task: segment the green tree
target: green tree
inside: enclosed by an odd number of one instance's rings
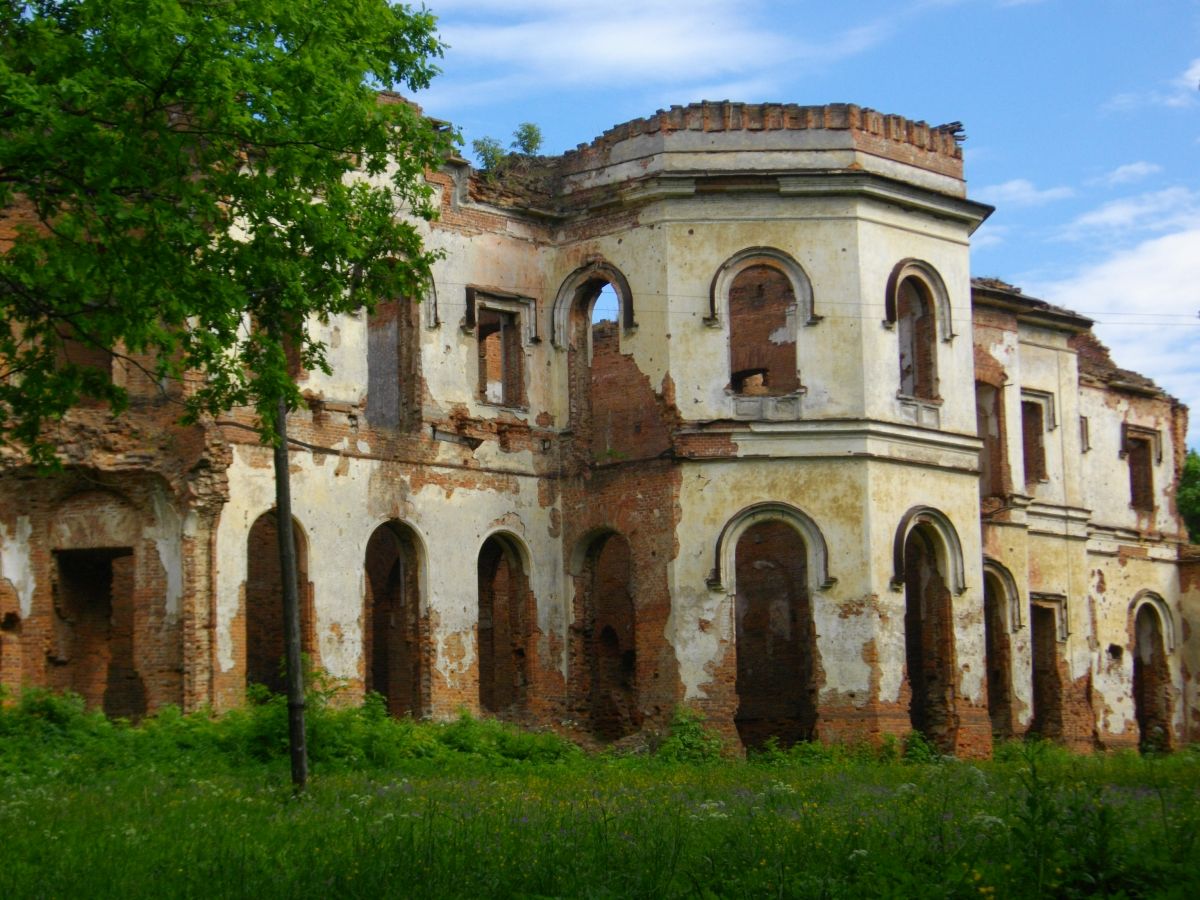
[[[540,149],[543,141],[543,137],[540,127],[534,123],[526,122],[519,125],[513,134],[514,139],[511,145],[512,151],[525,155],[536,155]]]
[[[1194,450],[1188,450],[1176,493],[1177,507],[1188,531],[1190,542],[1200,544],[1200,455]]]
[[[383,0],[0,0],[0,233],[15,236],[0,258],[0,435],[42,465],[55,462],[55,449],[47,428],[85,396],[101,397],[119,412],[125,392],[62,353],[68,343],[152,358],[158,379],[203,374],[185,397],[185,422],[237,406],[256,407],[262,441],[275,446],[281,556],[290,554],[290,497],[286,459],[286,411],[300,401],[287,364],[287,347],[298,348],[305,368],[328,370],[323,347],[304,324],[402,294],[416,297],[432,263],[413,220],[434,215],[425,170],[439,165],[453,138],[406,102],[379,89],[423,88],[437,71],[432,62],[441,52],[432,15]],[[284,560],[287,629],[299,636],[293,560]],[[289,694],[300,681],[300,667],[289,651]],[[303,749],[302,693],[295,704]]]

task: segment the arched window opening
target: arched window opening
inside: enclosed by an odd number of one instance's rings
[[[1008,606],[1012,601],[999,577],[993,572],[985,570],[984,585],[985,659],[987,682],[987,703],[993,736],[998,740],[1006,740],[1012,737],[1014,732],[1013,724],[1011,658]]]
[[[925,400],[937,400],[936,353],[936,311],[933,298],[924,282],[913,275],[901,281],[896,294],[896,327],[899,343],[900,389],[902,395]]]
[[[532,635],[536,611],[526,575],[517,551],[507,538],[492,536],[483,543],[478,558],[478,638],[480,706],[484,711],[499,715],[518,716],[527,711],[531,664],[534,651]]]
[[[904,546],[905,635],[906,672],[910,694],[910,719],[913,730],[920,732],[944,753],[953,753],[957,736],[957,717],[954,704],[953,674],[955,670],[951,607],[951,593],[939,563],[936,546],[939,536],[929,524],[918,524],[909,531]]]
[[[398,522],[388,522],[376,528],[368,541],[365,558],[364,660],[365,690],[381,695],[390,714],[397,717],[406,715],[419,716],[426,711],[421,618],[419,592],[418,542],[410,528]]]
[[[796,300],[790,279],[781,271],[769,265],[752,265],[739,272],[732,282],[729,294],[729,328],[731,389],[738,395],[781,395],[797,391],[800,385],[797,370],[795,324]]]
[[[593,302],[590,317],[594,332],[596,326],[603,322],[611,322],[615,325],[619,322],[620,314],[620,303],[615,290],[611,283],[605,282]]]
[[[1139,731],[1139,747],[1144,752],[1164,751],[1171,748],[1171,685],[1162,624],[1158,610],[1150,603],[1143,603],[1137,610],[1135,618],[1135,641],[1133,687],[1136,719]]]
[[[663,401],[630,352],[622,352],[622,341],[635,329],[629,285],[619,271],[607,264],[596,263],[579,270],[566,280],[554,304],[555,343],[568,351],[569,424],[578,458],[602,465],[637,458],[654,458],[669,449],[671,441],[663,413]]]
[[[576,689],[589,720],[592,733],[602,740],[615,740],[634,732],[640,727],[642,719],[638,704],[637,673],[636,615],[632,589],[633,572],[629,544],[622,535],[607,532],[593,539],[588,548],[582,573],[577,580],[576,616],[580,635],[583,663]]]
[[[274,693],[283,693],[286,689],[284,671],[285,639],[283,611],[283,584],[280,563],[276,512],[272,510],[260,515],[250,530],[247,542],[247,579],[245,587],[246,657],[246,684],[262,684]],[[307,575],[308,564],[305,542],[298,524],[293,519],[293,529],[300,608],[301,648],[313,664],[317,664],[311,593]]]
[[[814,738],[817,716],[814,677],[815,642],[807,565],[808,551],[802,538],[790,524],[776,519],[751,524],[740,536],[736,549],[735,641],[737,658],[736,689],[738,700],[735,722],[743,746],[754,749],[773,737],[782,747]]]

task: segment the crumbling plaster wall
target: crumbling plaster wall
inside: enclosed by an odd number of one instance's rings
[[[955,589],[952,559],[944,540],[940,567],[943,579],[950,588],[955,664],[953,687],[959,724],[956,748],[969,755],[987,755],[991,748],[991,728],[987,713],[983,598],[982,547],[980,542],[978,485],[967,463],[956,472],[927,465],[918,458],[906,463],[871,462],[868,491],[870,501],[869,530],[871,537],[868,559],[877,582],[888,589],[879,598],[882,639],[877,649],[880,674],[878,697],[883,719],[891,703],[895,719],[902,721],[907,712],[894,706],[904,702],[902,683],[906,665],[904,635],[905,591],[893,585],[893,537],[907,511],[918,506],[932,507],[942,513],[953,527],[960,547],[963,581],[960,591]]]
[[[687,464],[681,477],[678,535],[680,551],[672,570],[673,609],[667,632],[678,657],[686,698],[701,703],[717,717],[730,717],[737,703],[728,677],[735,648],[733,634],[733,598],[722,584],[711,585],[716,540],[723,527],[746,507],[765,502],[787,503],[805,513],[822,533],[828,548],[830,585],[814,585],[812,603],[819,658],[818,732],[827,738],[851,740],[907,731],[908,711],[902,693],[905,667],[904,592],[893,587],[893,538],[906,512],[914,506],[934,506],[956,524],[965,568],[967,590],[952,598],[957,665],[956,688],[961,724],[959,744],[966,753],[987,753],[990,743],[984,683],[981,551],[974,523],[978,521],[977,487],[969,472],[836,457],[831,459],[722,460]]]
[[[1169,402],[1159,397],[1134,395],[1114,390],[1102,390],[1094,386],[1082,385],[1079,390],[1079,412],[1088,418],[1090,447],[1081,457],[1081,477],[1088,486],[1087,506],[1092,509],[1092,521],[1102,528],[1120,528],[1177,539],[1181,537],[1173,493],[1181,433],[1175,424],[1175,413]],[[1136,510],[1131,503],[1129,464],[1123,449],[1124,425],[1137,426],[1157,433],[1161,442],[1161,458],[1153,458],[1154,510]]]
[[[1022,355],[1016,316],[991,309],[980,308],[973,311],[972,332],[975,349],[974,373],[975,379],[991,385],[999,391],[1000,414],[1004,427],[1001,455],[1008,468],[1008,492],[1024,493],[1023,445],[1022,441],[1020,393]]]
[[[672,375],[682,417],[700,421],[732,418],[733,410],[730,381],[728,295],[715,298],[717,317],[710,321],[710,290],[720,267],[740,252],[757,247],[773,248],[792,257],[808,277],[819,322],[809,323],[802,308],[796,314],[796,357],[803,393],[801,404],[803,418],[862,416],[864,395],[859,336],[862,323],[854,311],[860,291],[856,279],[858,248],[854,226],[849,220],[853,204],[842,198],[814,198],[803,201],[770,198],[749,202],[743,197],[682,201],[664,205],[663,216],[668,228],[667,258],[671,301]]]
[[[865,563],[867,536],[863,527],[867,472],[861,461],[813,459],[780,459],[755,461],[715,460],[685,464],[680,479],[680,516],[676,531],[680,551],[671,570],[672,613],[666,632],[680,662],[680,674],[686,700],[703,702],[713,715],[732,716],[736,703],[731,680],[723,676],[732,670],[729,658],[736,654],[731,573],[722,571],[722,582],[709,584],[717,565],[717,541],[726,525],[745,509],[760,503],[786,503],[808,516],[820,531],[829,550],[828,576],[837,582],[827,585],[819,583],[816,566],[809,566],[810,593],[823,681],[818,706],[866,704],[871,698],[873,672],[862,651],[875,637],[879,586]],[[810,557],[817,551],[809,542]]]
[[[538,601],[538,630],[544,635],[562,635],[566,622],[557,543],[545,538],[554,527],[550,510],[542,505],[535,480],[517,475],[407,467],[358,456],[370,448],[355,447],[343,455],[291,453],[293,513],[304,534],[309,556],[308,571],[313,590],[319,662],[324,669],[361,690],[365,554],[370,535],[382,523],[398,519],[420,537],[422,613],[428,617],[434,659],[432,713],[449,714],[460,705],[478,709],[475,633],[478,609],[476,572],[479,549],[489,535],[501,530],[525,541],[531,561],[530,585]],[[217,534],[216,657],[214,662],[220,685],[219,706],[226,707],[240,703],[245,677],[239,670],[243,591],[248,533],[256,518],[274,506],[274,482],[269,451],[255,446],[239,446],[229,471],[231,498],[222,515]],[[563,660],[548,660],[562,670]]]
[[[545,278],[546,298],[542,305],[545,342],[543,350],[550,394],[547,405],[556,422],[568,428],[570,395],[568,337],[563,335],[557,344],[551,345],[552,317],[560,288],[574,272],[595,262],[604,262],[619,271],[628,281],[634,312],[635,328],[626,328],[623,319],[618,324],[619,352],[631,359],[657,394],[671,390],[667,374],[673,370],[673,335],[670,309],[672,285],[665,265],[667,232],[655,222],[653,211],[641,209],[637,223],[621,219],[612,223],[606,233],[574,236],[570,231],[563,235],[563,243],[548,256]]]
[[[1192,743],[1200,740],[1200,625],[1200,566],[1200,553],[1193,545],[1182,552],[1179,568],[1179,595],[1178,599],[1182,628],[1177,637],[1177,651],[1183,679],[1180,702],[1183,708],[1184,722],[1180,740]]]
[[[89,632],[92,611],[67,610],[65,597],[56,596],[57,551],[124,551],[132,557],[120,595],[111,598],[115,618],[118,607],[134,650],[133,667],[146,708],[185,703],[185,647],[181,636],[185,579],[192,560],[185,550],[185,538],[195,534],[196,516],[184,517],[163,479],[147,472],[94,474],[68,469],[59,478],[11,477],[0,483],[0,575],[5,600],[0,615],[7,638],[19,635],[6,649],[4,668],[5,686],[16,690],[24,684],[76,688],[97,704],[106,691],[104,670],[84,671],[76,645],[103,637]]]
[[[1183,735],[1185,725],[1185,693],[1194,687],[1181,655],[1181,638],[1188,630],[1181,596],[1179,572],[1172,547],[1122,548],[1113,554],[1111,548],[1091,547],[1086,560],[1089,567],[1086,600],[1093,630],[1087,641],[1093,680],[1093,704],[1100,742],[1107,747],[1136,747],[1139,736],[1132,688],[1135,656],[1134,605],[1147,591],[1164,600],[1168,618],[1162,635],[1171,683],[1176,686],[1171,698],[1171,715],[1176,735]],[[1111,652],[1112,645],[1122,649],[1118,657]]]
[[[1096,625],[1092,608],[1088,601],[1088,576],[1085,540],[1058,532],[1043,532],[1039,526],[1045,520],[1040,518],[1031,523],[1028,539],[1028,584],[1031,595],[1040,594],[1063,599],[1066,616],[1066,637],[1059,636],[1058,655],[1065,667],[1062,704],[1064,737],[1068,744],[1078,749],[1088,749],[1091,745],[1095,723],[1094,712],[1090,704],[1093,651]]]
[[[0,577],[7,581],[18,601],[18,612],[23,619],[31,614],[36,581],[32,566],[30,541],[33,531],[30,516],[18,513],[11,522],[0,521]]]
[[[871,388],[866,392],[866,416],[882,421],[909,421],[909,416],[897,395],[900,389],[898,328],[884,328],[886,290],[890,275],[901,261],[914,258],[927,264],[940,276],[948,295],[952,335],[948,335],[939,316],[936,335],[937,421],[918,422],[947,432],[974,435],[976,430],[973,381],[961,374],[972,371],[973,359],[968,241],[969,230],[966,225],[865,200],[857,208],[857,238],[859,249],[859,306],[840,307],[843,313],[863,317],[860,379]]]
[[[1078,369],[1076,355],[1067,344],[1068,335],[1063,332],[1022,324],[1020,328],[1020,367],[1016,377],[1021,390],[1031,390],[1051,395],[1054,422],[1044,422],[1045,430],[1043,435],[1047,481],[1028,485],[1038,504],[1079,509],[1085,506],[1081,491]],[[1013,391],[1018,394],[1015,415],[1009,422],[1020,423],[1019,391]],[[1018,481],[1016,487],[1019,492],[1023,481]],[[1020,470],[1022,480],[1025,475],[1023,465]],[[1010,401],[1009,412],[1014,411]]]

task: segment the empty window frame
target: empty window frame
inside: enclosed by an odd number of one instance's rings
[[[503,292],[488,292],[467,288],[467,313],[463,325],[464,331],[475,333],[478,361],[477,392],[480,401],[497,405],[519,407],[525,405],[525,344],[537,342],[538,338],[531,328],[535,314],[534,301],[530,298]]]
[[[368,421],[375,428],[399,428],[412,426],[419,417],[419,366],[420,356],[415,304],[405,299],[380,303],[368,318],[367,356],[368,368],[367,401],[366,409]]]
[[[1053,395],[1044,392],[1022,391],[1021,402],[1024,473],[1026,487],[1048,481],[1048,474],[1045,444],[1045,434],[1055,427]]]
[[[899,341],[900,395],[926,400],[937,400],[936,349],[936,311],[933,298],[926,284],[916,277],[907,277],[898,286],[896,297],[896,329]]]
[[[1162,459],[1161,438],[1159,432],[1135,426],[1124,425],[1122,437],[1122,455],[1128,464],[1130,489],[1130,506],[1139,511],[1153,511],[1155,507],[1153,473],[1155,464]]]
[[[477,331],[479,363],[479,396],[486,402],[509,406],[521,405],[523,394],[523,356],[521,348],[519,315],[515,313],[483,308],[478,314]]]
[[[785,273],[769,265],[752,265],[737,274],[730,289],[729,310],[731,389],[738,395],[780,395],[795,391],[800,387],[797,371],[795,328],[796,300],[791,282]]]
[[[984,445],[980,455],[980,493],[982,497],[1003,496],[1006,492],[1006,478],[1007,462],[1005,450],[1002,393],[998,386],[976,381],[977,433]]]

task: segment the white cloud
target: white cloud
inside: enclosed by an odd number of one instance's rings
[[[1138,161],[1120,166],[1105,175],[1091,181],[1090,183],[1113,186],[1135,182],[1163,171],[1160,165],[1143,161]]]
[[[1111,201],[1079,216],[1062,229],[1058,238],[1068,240],[1082,240],[1097,237],[1126,236],[1131,232],[1160,232],[1200,225],[1200,195],[1182,186],[1177,186],[1158,191]]]
[[[1200,222],[1192,227],[1147,240],[1130,249],[1122,250],[1066,279],[1031,286],[1031,294],[1097,319],[1096,334],[1112,349],[1114,361],[1121,367],[1132,369],[1152,378],[1163,388],[1189,405],[1194,412],[1191,445],[1195,447],[1200,423],[1200,331],[1200,291]]]
[[[1039,189],[1027,179],[1014,179],[1000,184],[986,186],[975,192],[975,199],[998,206],[1025,207],[1037,206],[1071,197],[1075,193],[1070,187],[1062,186],[1044,189]]]
[[[831,33],[799,34],[779,28],[771,5],[758,0],[585,0],[567,3],[556,0],[449,0],[436,3],[441,36],[448,45],[441,78],[418,98],[426,108],[444,113],[468,106],[481,106],[518,90],[528,97],[537,92],[577,89],[638,90],[655,97],[668,88],[672,103],[682,98],[768,100],[800,72],[818,70],[881,45],[912,9],[894,11],[884,16]]]
[[[1010,231],[1008,226],[993,224],[986,221],[971,237],[971,250],[975,251],[1001,245],[1005,242]]]
[[[1174,108],[1186,108],[1200,105],[1200,57],[1193,60],[1181,74],[1167,82],[1164,88],[1142,92],[1133,91],[1119,93],[1109,100],[1105,108],[1116,111],[1134,109],[1149,106],[1162,106]]]
[[[555,87],[573,84],[635,84],[703,72],[707,78],[775,64],[789,54],[789,43],[783,34],[754,26],[754,19],[729,0],[659,0],[559,3],[525,1],[513,3],[441,3],[441,34],[450,47],[446,62],[471,65],[475,70],[494,68],[498,74],[537,82],[549,80]]]

